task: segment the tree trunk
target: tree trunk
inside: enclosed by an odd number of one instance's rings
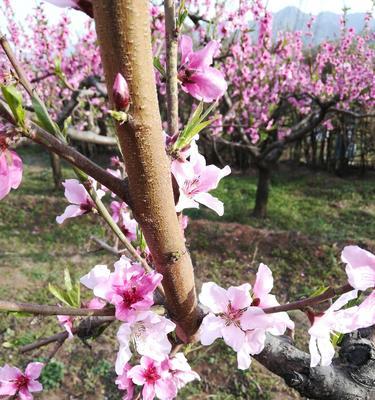
[[[61,160],[58,155],[52,152],[50,154],[50,159],[54,184],[55,189],[59,189],[61,187],[62,177]]]
[[[265,218],[267,214],[267,209],[269,193],[270,180],[271,176],[271,170],[268,168],[258,167],[258,179],[256,196],[255,207],[253,213],[254,216],[258,218]]]
[[[131,122],[116,125],[117,134],[127,170],[132,211],[144,234],[157,269],[163,276],[162,284],[166,295],[166,304],[170,317],[178,324],[177,333],[185,341],[191,340],[198,329],[199,317],[192,262],[176,215],[170,168],[165,149],[156,89],[151,43],[149,0],[93,0],[95,21],[109,96],[113,105],[112,87],[117,73],[122,73],[129,85],[131,101],[129,113],[132,118]]]

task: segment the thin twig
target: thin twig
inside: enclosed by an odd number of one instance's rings
[[[115,308],[107,308],[96,310],[89,309],[85,308],[79,308],[63,307],[55,306],[24,303],[13,302],[0,300],[0,311],[7,312],[21,312],[30,313],[36,315],[42,315],[46,316],[57,315],[80,316],[111,316],[115,315]]]
[[[336,289],[332,288],[327,289],[325,292],[317,296],[297,301],[283,305],[265,308],[264,307],[263,311],[268,314],[288,311],[297,310],[302,310],[307,307],[315,305],[321,303],[330,299],[336,296],[341,295],[350,291],[354,289],[348,284],[343,286]]]

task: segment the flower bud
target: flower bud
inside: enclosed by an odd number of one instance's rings
[[[115,79],[113,89],[113,97],[115,106],[118,111],[126,111],[129,109],[130,99],[128,84],[127,84],[126,80],[121,73],[118,73]]]

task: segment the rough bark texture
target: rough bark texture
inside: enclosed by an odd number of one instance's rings
[[[182,231],[178,223],[174,201],[169,164],[165,150],[155,84],[151,45],[149,6],[149,0],[94,0],[94,14],[108,91],[112,103],[112,87],[116,73],[121,72],[125,77],[129,86],[132,104],[129,112],[135,123],[119,125],[116,130],[124,157],[129,180],[129,186],[133,212],[143,231],[158,270],[163,274],[163,286],[165,290],[167,306],[172,319],[178,324],[180,336],[187,340],[194,334],[198,326],[198,313],[193,270],[190,256],[186,249]]]
[[[256,195],[255,206],[253,213],[254,216],[258,218],[262,218],[266,217],[267,213],[267,209],[269,193],[270,182],[271,174],[271,170],[267,168],[258,167],[258,179]]]
[[[341,347],[340,357],[335,359],[331,366],[310,368],[310,355],[296,348],[287,337],[268,336],[266,346],[262,353],[254,357],[269,370],[283,378],[288,386],[293,387],[302,395],[310,399],[323,400],[375,400],[375,348],[367,329],[350,336],[346,337]]]

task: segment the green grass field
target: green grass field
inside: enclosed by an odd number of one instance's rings
[[[268,218],[262,221],[251,218],[255,189],[255,177],[230,177],[225,179],[215,193],[225,204],[226,213],[221,219],[208,209],[188,211],[192,219],[187,232],[188,244],[194,261],[198,288],[203,281],[212,280],[228,285],[235,285],[254,278],[259,262],[266,262],[275,273],[275,292],[282,301],[294,300],[309,294],[322,285],[341,284],[345,276],[338,256],[344,244],[357,243],[375,251],[375,179],[372,175],[364,179],[342,179],[321,173],[283,171],[274,175],[272,186]],[[21,188],[11,193],[0,205],[0,299],[56,304],[48,289],[48,283],[58,284],[62,281],[64,268],[68,267],[73,275],[80,277],[96,264],[113,263],[116,259],[89,240],[91,236],[106,239],[107,229],[92,215],[84,216],[68,222],[61,227],[56,224],[55,217],[62,213],[67,204],[61,192],[53,190],[48,157],[35,146],[21,149],[20,153],[25,163],[25,174]],[[113,361],[116,355],[115,326],[111,326],[108,331],[89,347],[77,339],[69,342],[59,351],[44,372],[43,380],[46,390],[40,399],[121,399],[113,383],[114,379]],[[189,349],[188,357],[202,378],[201,382],[190,385],[178,396],[182,399],[266,399],[283,400],[300,398],[255,361],[249,371],[241,372],[236,369],[235,354],[218,341],[215,345],[202,349],[195,345]],[[17,318],[3,313],[0,317],[0,366],[6,362],[21,366],[33,359],[49,356],[53,346],[24,355],[19,355],[19,346],[60,331],[55,318]],[[305,346],[307,337],[297,330],[296,341],[300,346]],[[294,319],[306,327],[306,320],[301,313],[295,313]],[[65,165],[64,177],[72,177],[71,170]]]

